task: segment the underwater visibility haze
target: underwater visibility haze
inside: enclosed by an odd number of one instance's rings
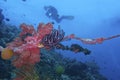
[[[120,0],[0,0],[0,80],[120,80],[120,58],[119,60],[120,54],[120,48],[119,50],[120,44],[119,45],[120,37]]]

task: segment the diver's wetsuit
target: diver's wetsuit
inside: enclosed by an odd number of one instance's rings
[[[57,9],[52,6],[49,6],[45,7],[46,9],[45,8],[46,12],[46,16],[53,19],[54,20],[59,23],[61,20],[59,17]]]
[[[59,23],[63,20],[61,19],[69,19],[70,20],[74,18],[73,16],[62,16],[60,17],[56,8],[52,6],[44,6],[44,8],[46,11],[46,16],[53,19],[54,20],[58,23]]]

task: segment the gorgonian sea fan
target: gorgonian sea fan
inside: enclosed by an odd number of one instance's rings
[[[56,45],[63,40],[65,33],[62,29],[61,30],[59,25],[58,30],[57,29],[53,29],[50,34],[47,34],[42,40],[42,44],[45,46],[52,47]]]

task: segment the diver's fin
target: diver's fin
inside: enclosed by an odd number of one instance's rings
[[[74,16],[62,16],[63,19],[73,20],[74,18]]]

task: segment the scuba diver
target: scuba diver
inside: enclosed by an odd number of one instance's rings
[[[47,17],[52,19],[56,21],[58,23],[60,23],[63,19],[72,20],[74,19],[74,16],[63,16],[65,15],[61,16],[59,15],[57,9],[54,7],[50,5],[51,6],[44,6],[45,12],[46,10],[46,15]]]

